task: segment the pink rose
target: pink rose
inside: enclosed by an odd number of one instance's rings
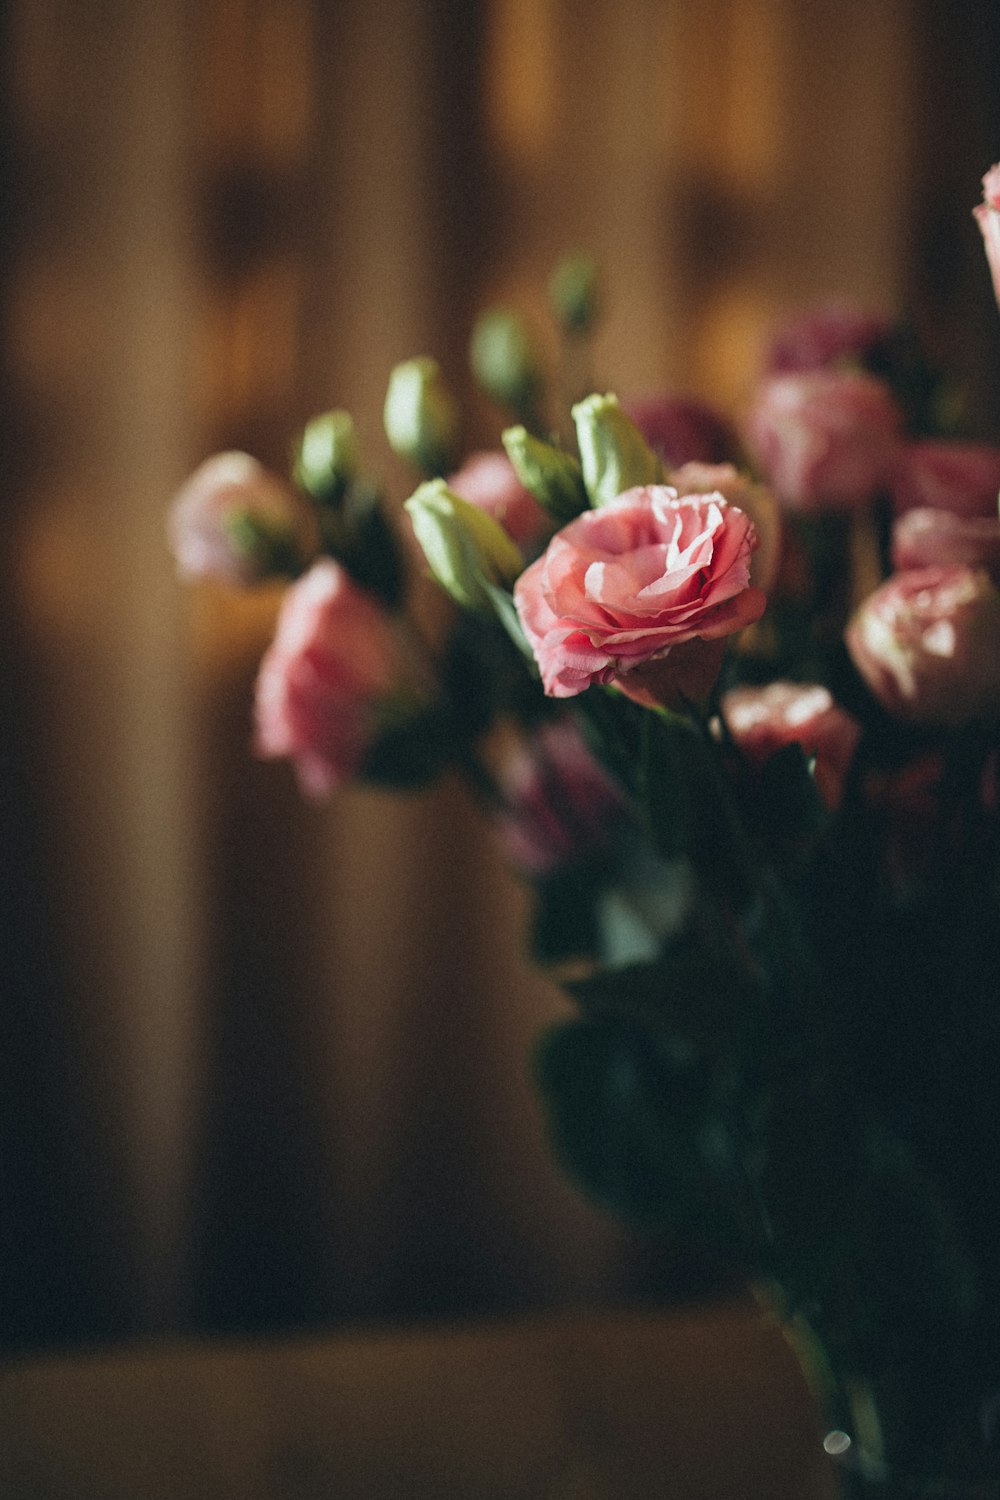
[[[584,512],[554,536],[542,556],[520,576],[513,591],[517,612],[539,666],[546,693],[558,697],[574,696],[594,683],[614,683],[640,701],[670,688],[669,677],[676,663],[665,659],[683,646],[700,647],[694,654],[707,671],[718,670],[723,638],[760,618],[767,600],[762,591],[749,585],[749,564],[756,537],[749,517],[716,494],[681,496],[668,485],[633,488],[600,509]],[[680,690],[688,694],[691,682],[684,681]]]
[[[973,718],[1000,711],[1000,596],[985,573],[961,566],[937,566],[896,573],[863,603],[847,627],[845,639],[853,661],[876,698],[895,716],[915,722],[957,727]]]
[[[723,463],[736,455],[739,445],[735,434],[727,421],[706,404],[689,397],[659,395],[622,401],[622,408],[650,446],[668,468],[694,461],[706,463]]]
[[[502,451],[484,451],[472,454],[457,472],[447,480],[449,488],[461,498],[483,510],[504,527],[511,539],[523,550],[533,550],[553,528],[548,516],[520,481],[509,458]]]
[[[918,507],[950,511],[963,516],[997,516],[1000,487],[1000,447],[978,443],[959,443],[933,440],[908,443],[898,453],[892,488],[893,505],[897,515]]]
[[[728,505],[737,507],[749,516],[753,524],[757,542],[750,564],[750,577],[753,584],[768,593],[777,577],[781,553],[782,535],[782,519],[776,499],[768,487],[755,482],[730,464],[710,464],[690,461],[670,474],[669,483],[682,495],[717,493],[721,495]]]
[[[496,824],[512,861],[527,874],[539,877],[600,847],[610,831],[613,818],[625,807],[623,794],[591,754],[578,729],[570,719],[547,723],[505,762],[499,778],[506,805]]]
[[[746,436],[749,448],[765,477],[786,507],[797,510],[853,509],[863,505],[888,484],[900,432],[900,412],[887,386],[870,375],[850,370],[825,370],[774,376],[761,386],[746,422]]]
[[[815,758],[815,778],[818,791],[829,808],[839,805],[845,779],[860,738],[860,726],[848,712],[836,704],[828,690],[822,685],[777,681],[763,687],[742,686],[725,694],[721,701],[721,713],[731,737],[753,763],[761,765],[785,745],[799,744],[807,755]]]
[[[960,565],[986,569],[995,580],[1000,578],[1000,517],[958,515],[946,510],[919,508],[907,512],[895,520],[892,532],[892,565],[898,571],[935,565]]]
[[[387,617],[369,595],[354,584],[345,570],[333,559],[322,559],[287,590],[279,616],[275,638],[261,664],[256,687],[256,751],[264,758],[290,757],[294,762],[302,789],[314,798],[328,795],[358,768],[373,729],[375,702],[392,684],[393,649]]]
[[[168,532],[180,576],[186,579],[213,578],[239,585],[248,585],[275,569],[275,561],[300,565],[316,548],[315,529],[307,510],[291,489],[248,454],[233,451],[221,453],[203,462],[176,494],[168,519]]]
[[[995,296],[1000,305],[1000,164],[992,166],[983,179],[983,202],[975,207],[973,211],[983,235],[987,258],[992,277]]]
[[[781,326],[773,337],[765,357],[765,369],[768,374],[814,371],[849,362],[859,363],[886,339],[891,330],[891,322],[883,316],[845,304],[831,304],[799,313]]]

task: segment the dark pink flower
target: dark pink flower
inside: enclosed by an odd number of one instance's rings
[[[982,233],[996,298],[1000,305],[1000,164],[995,164],[983,177],[983,202],[975,207],[973,211]]]
[[[919,508],[908,511],[894,522],[892,534],[892,565],[898,571],[935,565],[960,565],[985,568],[995,580],[1000,578],[1000,516],[961,516],[947,510]]]
[[[825,369],[848,363],[860,363],[872,350],[885,341],[891,329],[890,319],[848,304],[829,304],[800,313],[791,318],[778,329],[771,341],[765,357],[765,373],[770,374],[795,373]]]
[[[393,673],[393,650],[388,619],[378,604],[352,581],[346,571],[333,559],[322,559],[286,591],[274,640],[262,662],[256,686],[256,751],[264,758],[288,757],[293,761],[304,792],[319,798],[332,792],[358,768],[373,729],[376,700],[390,689]]]
[[[575,695],[594,683],[616,683],[626,692],[646,702],[649,685],[642,668],[666,667],[668,654],[696,642],[717,642],[760,618],[767,600],[762,591],[749,585],[750,556],[756,541],[752,520],[717,494],[681,496],[669,485],[633,488],[600,509],[584,512],[554,536],[543,555],[520,576],[513,591],[518,614],[541,671],[545,692],[558,697]]]
[[[301,563],[316,550],[315,526],[306,508],[290,487],[246,453],[234,451],[217,454],[202,463],[177,493],[168,516],[168,532],[180,576],[186,579],[212,578],[238,585],[249,585],[271,571],[276,557]]]
[[[593,757],[572,719],[548,722],[506,760],[498,780],[507,806],[497,819],[498,831],[513,862],[529,875],[540,876],[598,849],[610,833],[612,822],[625,806],[622,792]]]
[[[870,375],[854,370],[825,370],[774,376],[761,386],[747,419],[746,436],[750,452],[779,499],[790,509],[807,511],[855,509],[868,503],[890,480],[901,428],[900,412],[887,386]]]
[[[919,508],[946,510],[965,516],[997,516],[1000,487],[1000,447],[987,444],[925,440],[906,444],[898,453],[892,485],[893,506],[897,514]]]
[[[876,698],[896,717],[920,723],[957,727],[974,718],[1000,712],[1000,596],[984,572],[961,566],[936,566],[896,573],[861,605],[844,634],[851,657]]]
[[[689,462],[724,463],[735,457],[739,446],[737,438],[729,423],[709,406],[693,398],[676,396],[657,395],[621,401],[623,410],[667,468],[673,468]]]
[[[449,488],[463,499],[487,513],[503,527],[521,549],[531,551],[551,532],[552,524],[545,512],[521,482],[509,458],[501,451],[483,451],[472,454],[447,481]]]
[[[731,690],[721,698],[721,713],[731,737],[753,763],[761,765],[785,745],[798,744],[808,756],[815,757],[815,777],[818,790],[829,808],[840,803],[845,778],[860,738],[860,726],[848,712],[838,705],[822,685],[777,681],[763,687],[746,686]]]

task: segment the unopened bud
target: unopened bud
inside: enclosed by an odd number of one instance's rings
[[[597,262],[589,255],[573,255],[562,260],[551,277],[548,288],[550,305],[561,328],[568,333],[582,334],[590,331],[599,312],[600,300]]]
[[[526,420],[533,418],[542,386],[541,364],[533,337],[526,323],[516,314],[503,310],[493,310],[482,315],[476,323],[471,339],[470,356],[473,373],[479,385],[491,398]]]
[[[416,469],[430,475],[437,475],[450,471],[456,463],[459,420],[457,405],[446,385],[437,362],[425,356],[398,364],[391,373],[384,409],[384,428],[393,451]]]
[[[442,479],[423,483],[406,503],[415,535],[433,576],[454,601],[466,609],[492,613],[494,607],[487,585],[508,589],[525,565],[519,550],[501,526],[482,510],[450,491]]]
[[[312,497],[320,501],[331,501],[354,479],[358,469],[358,450],[353,419],[346,410],[334,410],[311,419],[303,431],[293,465],[293,476],[296,483]]]
[[[630,488],[661,482],[663,478],[662,464],[621,408],[615,395],[590,395],[572,408],[572,414],[576,427],[583,477],[593,507],[602,506]]]
[[[521,425],[506,429],[502,435],[503,445],[520,481],[560,527],[588,508],[589,502],[580,465],[572,455],[533,436]]]

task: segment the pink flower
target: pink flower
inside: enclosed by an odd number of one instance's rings
[[[615,683],[631,696],[647,702],[649,692],[668,691],[675,660],[664,660],[679,647],[713,642],[711,651],[697,650],[696,657],[720,660],[722,639],[760,618],[767,601],[762,591],[749,585],[749,564],[756,539],[751,519],[717,494],[681,496],[668,485],[633,488],[600,509],[584,512],[555,535],[540,558],[519,577],[513,593],[518,614],[539,666],[546,693],[558,697],[574,696],[594,683]]]
[[[668,468],[694,461],[706,463],[722,463],[732,458],[738,450],[738,439],[727,421],[706,404],[689,397],[657,395],[622,401],[622,408],[650,446]]]
[[[850,362],[858,363],[888,337],[891,327],[890,321],[881,315],[845,304],[830,304],[803,312],[789,319],[773,336],[765,358],[765,369],[768,374],[802,372],[825,369]]]
[[[322,559],[287,590],[279,616],[275,638],[261,664],[256,687],[256,751],[264,758],[288,757],[293,760],[303,791],[318,798],[334,790],[358,768],[373,729],[375,700],[389,689],[392,678],[393,651],[387,618],[372,598],[353,583],[346,571],[332,559]]]
[[[611,829],[612,821],[625,807],[623,794],[594,758],[572,720],[560,720],[546,724],[505,762],[499,780],[507,805],[497,821],[499,833],[513,862],[528,875],[541,876],[600,847]]]
[[[731,737],[753,763],[761,765],[785,745],[799,744],[807,755],[815,758],[815,777],[818,790],[829,808],[839,805],[845,779],[860,737],[860,726],[848,712],[836,704],[825,686],[778,681],[763,687],[742,686],[725,694],[721,701],[721,713]]]
[[[995,296],[1000,305],[1000,164],[995,164],[983,178],[983,202],[972,209],[983,235],[987,258],[992,277]]]
[[[1000,447],[978,443],[959,443],[933,440],[908,443],[899,451],[892,487],[893,506],[900,514],[919,507],[950,511],[962,516],[996,516],[1000,489]]]
[[[168,519],[168,531],[179,573],[184,579],[213,578],[239,585],[249,585],[274,569],[275,560],[300,563],[315,550],[316,538],[309,512],[287,485],[247,454],[231,450],[207,459],[190,477],[175,496]]]
[[[1000,578],[1000,518],[993,516],[964,516],[945,510],[921,508],[908,511],[894,522],[892,534],[892,564],[897,571],[936,565],[960,565],[986,569],[995,580]]]
[[[863,505],[888,484],[900,432],[900,413],[888,387],[870,375],[850,370],[825,370],[774,376],[762,385],[746,422],[747,443],[764,476],[786,507],[797,510],[853,509]]]
[[[511,539],[522,549],[533,550],[552,529],[548,516],[520,481],[509,458],[502,451],[484,451],[472,454],[457,472],[447,480],[449,488],[461,498],[483,510],[504,527]]]
[[[844,634],[851,657],[876,698],[895,716],[915,722],[955,727],[981,715],[995,715],[1000,708],[1000,596],[984,572],[961,566],[936,566],[896,573],[861,605]]]
[[[767,593],[775,582],[779,567],[782,539],[782,519],[776,499],[768,487],[755,482],[731,464],[711,464],[690,461],[669,475],[670,484],[682,495],[718,493],[729,505],[737,507],[749,516],[753,524],[757,542],[750,564],[750,577],[753,584]]]

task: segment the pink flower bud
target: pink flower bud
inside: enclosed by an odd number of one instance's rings
[[[332,559],[322,559],[287,590],[280,613],[275,638],[261,664],[256,687],[256,752],[264,758],[288,757],[293,761],[304,792],[319,798],[333,791],[358,768],[373,729],[376,699],[387,692],[392,682],[393,650],[387,616],[370,596],[353,583],[346,571]]]
[[[888,337],[891,327],[890,321],[881,315],[845,304],[830,304],[803,312],[789,319],[773,336],[765,357],[765,369],[768,374],[799,373],[860,361]]]
[[[520,549],[531,551],[550,533],[552,526],[546,514],[520,480],[509,458],[502,451],[485,451],[472,454],[448,480],[448,487],[461,498],[487,513],[502,526]]]
[[[818,790],[827,806],[834,809],[841,800],[844,782],[860,737],[860,726],[848,712],[836,704],[828,690],[821,685],[776,681],[764,687],[744,686],[725,693],[720,704],[722,716],[732,738],[754,764],[761,765],[786,745],[799,744],[807,755],[815,758],[815,777]]]
[[[996,298],[1000,305],[1000,164],[995,164],[983,177],[983,202],[975,207],[973,211],[982,233]]]
[[[572,720],[560,720],[545,725],[506,761],[500,774],[500,786],[507,805],[496,821],[498,830],[512,862],[530,876],[540,876],[600,848],[626,803],[620,790],[594,758]]]
[[[850,510],[866,505],[889,482],[901,427],[900,412],[887,386],[870,375],[850,370],[820,370],[772,377],[761,386],[746,422],[746,437],[751,454],[784,506],[799,511]]]
[[[897,515],[919,507],[950,511],[963,516],[997,516],[1000,487],[1000,447],[987,444],[926,440],[907,444],[898,452],[892,487],[893,505]]]
[[[691,462],[713,464],[726,462],[735,456],[739,447],[736,435],[727,421],[707,405],[693,398],[663,395],[622,400],[622,409],[666,467],[674,467]]]
[[[961,566],[936,566],[896,573],[863,603],[848,626],[845,637],[851,657],[876,698],[897,718],[926,724],[957,727],[979,716],[995,716],[1000,709],[1000,596],[984,572]]]
[[[644,667],[656,668],[657,684],[668,654],[695,642],[716,642],[759,619],[767,597],[750,583],[750,555],[757,541],[751,519],[717,494],[680,496],[671,486],[651,485],[632,489],[598,509],[584,512],[554,536],[543,555],[518,578],[513,594],[520,621],[537,660],[546,692],[557,697],[573,696],[595,683],[614,683],[641,701],[649,701],[650,684],[644,680]]]
[[[908,511],[894,522],[892,534],[892,564],[897,571],[936,565],[959,565],[985,569],[995,580],[1000,579],[1000,517],[959,515],[947,510],[920,508]]]
[[[233,451],[219,454],[203,462],[176,494],[168,519],[168,532],[180,576],[186,579],[212,578],[238,585],[248,585],[274,571],[295,570],[316,548],[315,526],[307,510],[291,489],[248,454]]]

